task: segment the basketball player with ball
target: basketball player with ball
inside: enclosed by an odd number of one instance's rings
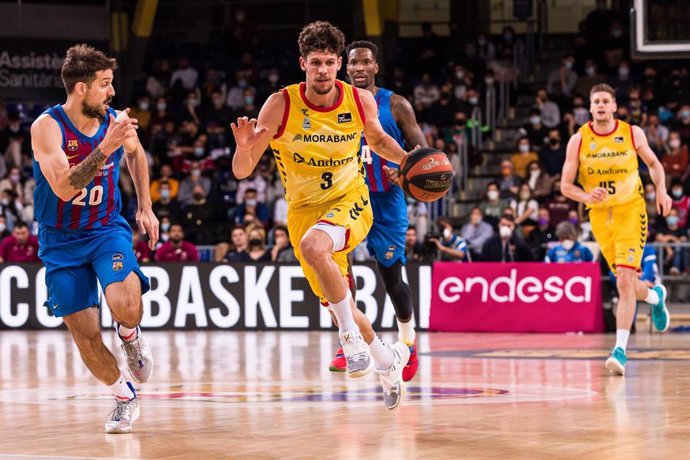
[[[412,295],[409,285],[402,278],[402,267],[406,264],[405,249],[405,238],[408,227],[407,206],[404,190],[388,178],[396,175],[399,165],[380,157],[371,149],[365,136],[362,140],[361,156],[366,172],[366,182],[369,189],[372,208],[374,216],[372,228],[367,236],[367,247],[370,254],[376,258],[378,271],[394,308],[398,327],[398,338],[410,348],[410,357],[403,371],[403,380],[407,382],[413,378],[418,368],[415,343],[415,326]],[[374,96],[378,109],[378,118],[385,132],[395,139],[399,145],[426,147],[427,142],[416,120],[413,108],[405,98],[376,85],[376,75],[379,71],[378,58],[378,48],[374,43],[362,40],[350,43],[346,48],[347,70],[350,81],[356,88],[370,92]],[[406,173],[430,165],[436,160],[432,157],[418,162],[420,150],[415,150],[415,160],[405,162]],[[344,372],[347,364],[341,347],[328,368],[335,372]],[[421,196],[424,191],[405,180],[401,185],[407,186],[407,192]],[[413,179],[413,184],[424,185],[417,182],[423,179],[419,175]],[[452,177],[451,171],[447,176],[449,184]],[[425,148],[424,152],[429,151],[444,154]],[[428,197],[437,197],[432,192]],[[450,164],[445,160],[448,169]]]
[[[382,385],[384,405],[389,409],[397,408],[404,396],[403,369],[409,358],[409,348],[403,341],[388,346],[378,338],[366,316],[356,308],[347,286],[347,255],[368,235],[373,218],[364,167],[359,155],[363,131],[370,147],[387,160],[400,164],[407,155],[397,142],[384,131],[377,117],[377,105],[372,94],[336,79],[345,47],[344,36],[338,28],[327,22],[319,21],[306,25],[299,34],[300,69],[305,72],[305,82],[289,86],[270,96],[264,104],[257,119],[240,118],[231,125],[237,146],[232,162],[233,172],[238,179],[246,178],[254,169],[269,144],[276,160],[288,203],[288,228],[291,242],[310,286],[321,302],[332,310],[337,319],[348,375],[355,378],[365,376],[375,367]]]

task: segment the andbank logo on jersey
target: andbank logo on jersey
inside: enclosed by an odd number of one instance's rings
[[[600,331],[603,326],[600,279],[597,264],[557,264],[558,270],[545,270],[557,265],[531,264],[520,263],[516,264],[477,263],[471,264],[439,263],[434,266],[432,285],[432,301],[430,329],[449,331],[563,332],[572,331]]]
[[[329,167],[335,167],[344,165],[350,163],[354,160],[354,156],[338,159],[331,158],[323,159],[316,159],[312,157],[306,157],[296,152],[293,152],[293,162],[299,164],[306,164],[310,166],[318,167],[322,168]]]

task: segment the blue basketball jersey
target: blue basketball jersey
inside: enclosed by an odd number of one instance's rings
[[[33,158],[33,171],[36,184],[34,195],[35,216],[37,221],[43,226],[62,231],[78,231],[95,229],[106,226],[111,220],[120,215],[121,207],[121,198],[118,186],[119,174],[119,163],[124,151],[122,147],[110,155],[93,180],[69,201],[64,201],[56,196],[42,172],[38,163]],[[44,112],[57,122],[62,132],[62,149],[68,160],[71,168],[85,159],[98,145],[104,138],[110,121],[107,115],[94,136],[89,137],[80,132],[70,120],[61,105],[55,105]],[[108,108],[108,113],[117,116],[115,110]]]

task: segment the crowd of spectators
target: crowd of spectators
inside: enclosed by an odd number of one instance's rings
[[[513,154],[503,154],[499,172],[467,215],[431,221],[428,205],[409,200],[408,260],[513,261],[531,260],[574,261],[572,253],[587,254],[578,245],[591,239],[586,211],[560,194],[559,175],[564,161],[566,140],[588,119],[588,90],[594,83],[607,82],[617,90],[618,118],[641,126],[666,169],[675,212],[665,219],[656,217],[653,189],[642,165],[652,240],[672,243],[688,241],[690,110],[690,82],[687,68],[682,62],[654,63],[631,61],[624,19],[598,8],[581,24],[581,32],[574,37],[572,52],[563,56],[557,69],[536,78],[544,83],[531,91],[519,59],[525,52],[525,40],[508,26],[497,37],[486,34],[465,38],[456,33],[447,38],[437,37],[426,23],[421,38],[404,40],[392,67],[384,70],[381,83],[409,99],[429,144],[446,152],[457,166],[459,151],[467,151],[470,167],[487,164],[488,153],[467,144],[475,110],[482,107],[500,82],[510,82],[520,93],[534,96],[525,124],[517,131]],[[137,79],[135,97],[130,101],[131,115],[139,120],[139,134],[151,166],[151,194],[155,213],[161,221],[161,241],[152,255],[137,236],[133,244],[141,261],[295,261],[286,228],[287,206],[273,156],[267,151],[250,177],[237,182],[230,167],[234,146],[229,124],[239,116],[255,117],[265,99],[284,85],[298,81],[296,60],[269,58],[252,35],[239,32],[256,29],[245,13],[235,18],[238,33],[228,38],[233,59],[217,60],[198,52],[172,57],[152,57],[145,77]],[[37,227],[33,220],[33,181],[28,125],[46,107],[0,103],[0,234],[3,238],[1,259],[15,262],[13,254],[36,254],[34,243],[15,232],[36,235]],[[124,216],[132,223],[137,207],[133,184],[124,166],[121,182]],[[690,251],[670,246],[664,256],[667,267],[677,273],[690,271]],[[366,251],[356,251],[359,260],[368,258]],[[489,137],[493,126],[482,132]]]

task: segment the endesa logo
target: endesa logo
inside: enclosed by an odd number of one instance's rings
[[[564,299],[574,303],[590,302],[592,298],[592,291],[593,281],[591,276],[573,276],[565,279],[558,275],[554,275],[541,279],[531,275],[518,277],[518,269],[511,269],[508,276],[499,276],[492,279],[488,279],[482,276],[468,276],[463,278],[452,276],[446,278],[438,285],[438,295],[443,302],[452,303],[459,301],[463,296],[476,298],[481,295],[481,302],[485,303],[489,301],[500,303],[516,302],[533,303],[540,302],[557,303]]]

